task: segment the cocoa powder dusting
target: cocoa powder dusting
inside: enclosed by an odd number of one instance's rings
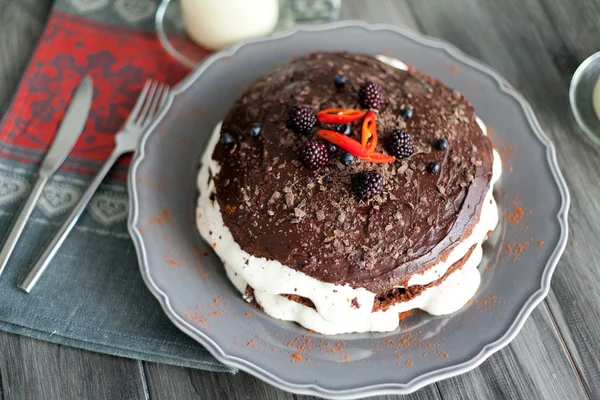
[[[524,211],[520,206],[516,205],[515,206],[514,210],[511,214],[510,212],[507,216],[507,219],[510,223],[515,224],[519,224],[521,221],[522,216],[524,215]]]

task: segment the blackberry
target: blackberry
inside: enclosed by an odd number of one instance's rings
[[[427,167],[427,169],[430,173],[437,174],[440,170],[440,166],[438,162],[434,161],[435,162],[430,162]]]
[[[351,165],[354,161],[354,157],[351,153],[347,152],[346,152],[341,156],[340,161],[345,165]]]
[[[317,122],[317,118],[313,111],[309,107],[305,106],[293,106],[289,111],[287,126],[295,132],[301,134],[309,134]]]
[[[311,170],[316,170],[322,167],[327,163],[328,159],[328,151],[326,147],[323,143],[315,141],[306,141],[302,146],[299,152],[299,156],[300,160],[305,167]]]
[[[413,114],[413,108],[409,107],[405,107],[405,108],[401,110],[401,116],[402,116],[404,120],[408,120],[412,118]]]
[[[342,124],[336,126],[336,131],[346,136],[350,136],[352,133],[352,126],[349,124]]]
[[[337,74],[334,80],[334,82],[336,87],[339,88],[343,88],[345,85],[347,81],[347,80],[346,76],[342,74]]]
[[[359,198],[366,199],[374,196],[382,192],[383,188],[383,178],[379,173],[375,172],[363,172],[352,175],[351,180],[351,187],[354,194]]]
[[[408,157],[413,154],[414,148],[412,138],[406,130],[402,129],[395,129],[387,138],[385,144],[386,150],[393,156],[397,159]]]
[[[225,146],[229,146],[233,144],[233,138],[229,133],[225,133],[221,135],[220,140],[221,144],[222,144]]]
[[[331,155],[335,155],[336,152],[337,154],[338,149],[339,148],[335,145],[331,143],[327,142],[325,145],[329,154]]]
[[[435,144],[435,148],[439,150],[446,150],[448,147],[448,140],[445,138],[440,138]]]
[[[260,124],[256,123],[255,123],[251,125],[249,129],[250,134],[252,137],[256,137],[260,135],[262,131],[262,127]]]
[[[377,109],[383,104],[384,100],[382,90],[380,86],[376,83],[369,81],[365,81],[361,86],[359,90],[359,100],[362,106],[366,108]]]

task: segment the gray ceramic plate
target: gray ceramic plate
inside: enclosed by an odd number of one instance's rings
[[[432,382],[462,373],[474,368],[513,339],[533,309],[548,293],[552,273],[566,244],[569,195],[557,165],[553,145],[542,131],[526,101],[499,75],[448,44],[395,27],[344,22],[330,25],[305,27],[271,37],[244,43],[209,58],[174,90],[173,97],[141,141],[130,172],[129,187],[131,198],[130,231],[136,246],[142,274],[148,286],[175,325],[202,344],[220,361],[248,372],[280,388],[294,392],[334,398],[348,398],[391,393],[408,393]],[[477,295],[462,311],[449,316],[434,318],[422,313],[406,317],[400,330],[386,334],[359,334],[328,337],[308,332],[296,325],[275,320],[245,303],[226,278],[219,260],[197,234],[194,224],[196,193],[195,179],[199,157],[215,124],[223,118],[236,98],[252,82],[278,64],[311,52],[340,50],[393,56],[427,72],[465,94],[480,116],[493,131],[490,136],[504,158],[504,174],[496,194],[502,211],[501,223],[484,251],[485,258],[481,266],[483,281]]]

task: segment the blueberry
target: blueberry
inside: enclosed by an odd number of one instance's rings
[[[338,148],[337,146],[331,143],[328,142],[325,144],[328,151],[330,155],[334,155],[337,152]]]
[[[448,140],[445,138],[440,138],[435,144],[436,149],[441,150],[446,150],[448,147]]]
[[[233,138],[230,134],[226,133],[225,133],[221,135],[220,140],[221,144],[228,146],[232,144],[233,144]]]
[[[341,124],[336,127],[336,131],[344,135],[349,136],[352,134],[352,128],[350,124]]]
[[[336,87],[339,88],[340,88],[344,87],[347,81],[347,80],[346,76],[342,74],[337,74],[334,81]]]
[[[354,161],[354,157],[351,153],[347,152],[343,153],[340,160],[344,165],[351,165]]]
[[[249,129],[250,134],[252,137],[256,137],[260,135],[262,131],[262,127],[260,124],[256,123],[255,123],[251,125]]]
[[[435,161],[428,164],[427,168],[430,173],[437,174],[440,170],[440,166],[438,162]]]
[[[401,114],[404,120],[408,120],[412,118],[413,114],[413,109],[410,107],[405,107],[401,112]]]

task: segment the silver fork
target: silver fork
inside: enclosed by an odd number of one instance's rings
[[[19,285],[21,289],[28,293],[32,290],[71,230],[101,183],[119,157],[127,153],[135,151],[139,139],[144,131],[150,124],[167,100],[169,92],[169,87],[156,81],[148,80],[141,92],[135,105],[123,127],[117,134],[115,140],[116,145],[111,154],[62,226],[31,269]]]

